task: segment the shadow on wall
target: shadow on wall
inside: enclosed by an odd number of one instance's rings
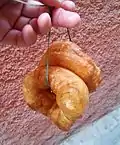
[[[118,108],[107,115],[98,120],[93,123],[88,125],[87,127],[84,127],[78,130],[80,131],[76,133],[68,138],[59,145],[77,145],[75,144],[84,145],[107,145],[105,144],[114,145],[120,145],[120,107]]]

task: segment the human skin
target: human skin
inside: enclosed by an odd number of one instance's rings
[[[6,0],[2,0],[1,2],[0,0],[0,28],[1,26],[0,33],[0,43],[4,44],[8,44],[20,46],[29,46],[35,43],[37,39],[37,35],[42,36],[46,34],[50,31],[51,27],[63,27],[72,28],[79,24],[80,20],[80,16],[77,13],[73,12],[75,8],[75,4],[71,1],[62,1],[62,2],[55,0],[50,1],[46,0],[42,0],[42,2],[48,6],[40,6],[41,7],[24,5],[23,4],[13,1]],[[49,7],[53,6],[54,8],[50,13],[49,10],[48,5]]]
[[[102,1],[102,0],[98,2],[94,1],[87,0],[85,1],[80,1],[76,3],[77,11],[81,17],[81,25],[75,28],[70,30],[72,41],[76,43],[81,49],[94,59],[97,65],[101,68],[102,72],[102,81],[101,86],[90,96],[90,103],[88,108],[82,118],[77,121],[68,133],[64,133],[52,124],[50,120],[42,115],[33,111],[28,107],[23,99],[22,86],[24,75],[33,69],[37,66],[40,60],[41,56],[47,47],[47,42],[46,37],[39,37],[36,43],[30,47],[23,47],[7,46],[1,45],[0,50],[0,143],[4,145],[22,144],[29,145],[31,144],[36,145],[46,145],[50,144],[52,145],[56,145],[65,138],[81,128],[83,126],[88,123],[92,123],[93,121],[98,119],[110,111],[120,103],[120,38],[120,22],[119,11],[120,1],[116,0]],[[68,37],[65,29],[60,28],[52,30],[51,37],[51,42],[53,41],[67,39]],[[120,117],[116,115],[117,118],[113,125],[115,125]],[[103,129],[96,128],[100,131]]]

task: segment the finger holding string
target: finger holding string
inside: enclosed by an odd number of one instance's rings
[[[26,36],[26,31],[29,32],[28,29],[30,29],[30,25],[32,25],[31,26],[36,33],[37,34],[44,35],[48,33],[52,26],[59,27],[71,28],[75,25],[79,23],[80,18],[78,14],[74,12],[71,12],[73,11],[75,7],[74,8],[74,3],[70,1],[64,1],[61,3],[61,7],[64,7],[55,9],[57,8],[52,9],[52,11],[50,15],[48,7],[44,6],[35,8],[37,7],[36,6],[32,7],[34,6],[30,7],[29,5],[25,6],[24,7],[22,14],[32,19],[29,22],[29,27],[27,24],[23,30],[23,36],[25,37],[26,41],[30,42],[30,39],[26,39],[29,38],[27,34]],[[70,10],[72,11],[64,10],[63,8],[65,8]],[[71,3],[71,7],[70,5],[67,5]],[[70,16],[68,19],[68,15]],[[69,6],[69,8],[66,7]],[[52,6],[52,3],[51,4]],[[64,21],[65,20],[67,21]]]
[[[45,71],[46,69],[45,74],[45,85],[49,88],[50,88],[49,79],[49,61],[50,51],[49,47],[50,43],[51,31],[50,29],[47,36],[48,40],[47,38],[48,42],[48,49],[46,55],[45,62],[45,66],[46,68]],[[69,30],[67,27],[67,32],[69,39],[69,41],[72,41]],[[51,17],[52,11],[53,10],[49,8],[49,13]],[[52,17],[51,18],[52,20]]]
[[[54,7],[52,7],[51,15],[48,11],[50,10],[46,8],[46,11],[38,16],[37,22],[35,22],[35,18],[32,22],[33,27],[37,27],[38,25],[38,29],[40,32],[40,34],[47,34],[52,26],[55,27],[59,27],[72,28],[76,26],[77,25],[79,25],[80,21],[80,15],[73,11],[75,11],[75,6],[74,2],[66,0],[60,3],[59,8],[55,4],[55,0],[50,2],[46,0],[46,1],[45,5],[47,3],[49,5],[54,5]],[[42,2],[44,2],[43,0]],[[42,22],[44,23],[41,23]]]
[[[45,83],[48,88],[50,88],[49,79],[49,61],[50,51],[49,47],[50,43],[51,31],[50,29],[47,36],[48,38],[48,47],[47,54],[45,60],[45,65],[46,69],[45,74]],[[49,7],[49,14],[51,18],[52,21],[52,13],[54,9],[54,7]],[[67,28],[67,32],[69,39],[69,41],[72,41],[71,38],[69,30],[69,28]]]
[[[74,11],[75,10],[75,3],[69,0],[62,0],[63,2],[62,1],[60,5],[62,8],[61,11],[63,11],[63,15],[66,12],[66,10],[69,10],[70,13],[71,14],[72,11]],[[54,11],[54,9],[51,9],[51,10],[49,9],[50,10],[50,13],[49,14],[50,14],[52,20],[56,19],[55,21],[57,21],[57,18],[54,17],[52,18],[52,14],[53,14],[53,16],[54,16],[54,12],[53,11]],[[70,30],[69,30],[69,26],[67,27],[67,33],[69,38],[69,41],[72,41],[71,36],[70,36]],[[50,30],[48,34],[48,48],[49,48],[49,41],[50,41]],[[77,18],[78,19],[76,23],[78,24],[79,23],[80,17],[78,16],[78,14],[76,15],[78,18]],[[76,13],[72,13],[72,14],[76,14]],[[57,14],[57,12],[55,12]],[[65,8],[63,9],[63,8]],[[64,9],[66,9],[64,10]],[[59,10],[58,10],[59,11]],[[71,11],[71,12],[70,12]],[[66,15],[66,14],[65,15]],[[62,17],[61,18],[62,18]],[[59,19],[60,20],[60,19]],[[53,22],[54,23],[54,22]],[[48,68],[48,67],[47,68]]]
[[[53,7],[49,13],[50,8],[50,6],[48,10],[48,7],[40,7],[38,11],[36,13],[36,8],[34,7],[25,6],[23,13],[24,14],[28,15],[28,17],[35,17],[31,19],[30,24],[37,34],[43,35],[47,34],[50,30],[52,26],[59,27],[71,28],[75,26],[74,25],[78,24],[80,19],[79,15],[76,13],[72,12],[73,10],[73,6],[72,6],[68,8],[72,11],[65,10],[62,8],[57,8],[59,9],[54,8]],[[28,27],[28,26],[26,26],[23,31],[23,36],[24,36],[28,37],[25,35],[26,33],[25,29],[26,31]],[[61,4],[63,4],[63,7],[67,6],[68,2],[69,1],[65,1]],[[69,14],[69,18],[68,16]],[[37,17],[38,15],[38,19]]]

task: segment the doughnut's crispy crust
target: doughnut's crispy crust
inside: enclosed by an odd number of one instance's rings
[[[38,67],[33,71],[27,74],[24,79],[23,88],[24,96],[25,100],[30,107],[34,110],[38,111],[47,116],[61,129],[65,131],[69,130],[70,128],[77,119],[83,114],[86,107],[89,101],[89,96],[88,98],[89,92],[95,91],[101,81],[100,74],[100,70],[96,65],[92,59],[84,53],[81,50],[76,44],[68,41],[57,41],[52,44],[49,49],[50,49],[49,62],[50,67],[49,68],[49,80],[50,88],[46,87],[45,82],[45,60],[47,53],[47,51],[40,61],[40,63]]]
[[[86,54],[82,52],[80,47],[74,43],[73,42],[65,41],[66,42],[60,41],[56,41],[50,46],[50,50],[49,63],[51,66],[59,66],[63,68],[67,69],[73,72],[83,79],[83,80],[87,85],[89,89],[90,93],[91,92],[95,91],[98,86],[99,85],[101,81],[100,74],[100,70],[96,65],[94,61]],[[40,66],[43,66],[45,64],[46,52],[45,54],[42,58],[40,62]]]

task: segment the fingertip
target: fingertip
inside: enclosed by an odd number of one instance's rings
[[[52,25],[51,23],[51,19],[49,14],[48,13],[44,13],[39,16],[37,21],[39,30],[40,32],[40,34],[44,35],[45,33],[46,35],[47,31],[48,33]]]
[[[22,31],[24,42],[25,40],[25,44],[29,46],[30,45],[34,44],[35,43],[37,39],[37,35],[33,29],[31,25],[29,25],[29,24],[25,26]]]
[[[61,4],[61,7],[66,10],[73,11],[75,10],[75,3],[72,1],[71,1],[65,0],[67,1],[63,1]]]
[[[62,27],[71,28],[75,27],[80,24],[81,20],[79,14],[78,14],[74,12],[68,11],[61,8],[57,9],[53,12],[53,25],[55,26]]]

